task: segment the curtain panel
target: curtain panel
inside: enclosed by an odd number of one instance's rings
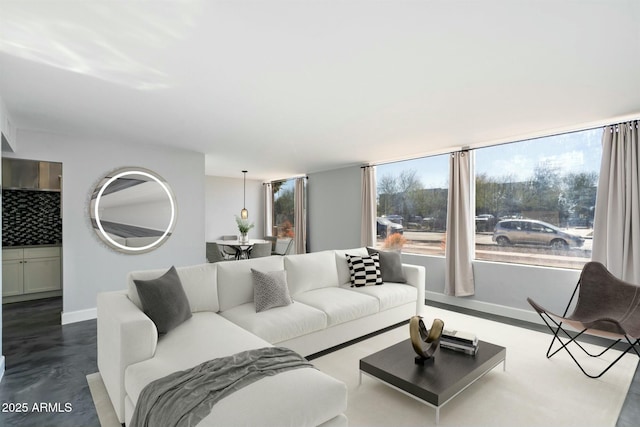
[[[450,154],[449,181],[447,219],[447,238],[445,250],[446,261],[445,276],[445,285],[444,294],[454,296],[466,296],[473,295],[475,291],[472,262],[474,257],[475,231],[473,210],[475,210],[473,201],[474,193],[473,189],[474,181],[471,157],[473,153],[468,151],[463,151]]]
[[[377,212],[376,193],[376,179],[375,166],[366,166],[361,169],[362,200],[361,203],[361,246],[373,246],[375,241],[376,231],[376,216]]]
[[[618,279],[640,284],[640,158],[638,129],[640,121],[634,121],[606,127],[603,134],[602,160],[596,198],[592,260],[602,262]]]
[[[264,232],[265,236],[273,236],[273,188],[271,183],[263,183],[264,209]]]
[[[297,254],[302,254],[306,253],[306,206],[305,183],[306,178],[302,177],[297,179],[296,177],[294,191],[294,214],[295,234],[294,238],[295,250]]]

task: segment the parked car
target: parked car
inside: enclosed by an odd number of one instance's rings
[[[502,246],[513,244],[531,244],[546,245],[561,249],[565,249],[571,247],[582,247],[585,240],[581,237],[561,230],[555,226],[542,221],[529,219],[511,219],[501,221],[496,224],[492,238],[493,241]]]
[[[397,215],[393,214],[394,215],[387,215],[386,218],[394,223],[402,225],[404,225],[404,219],[401,215]]]
[[[490,232],[496,224],[496,220],[493,214],[480,214],[475,216],[475,221],[476,231],[481,232]]]
[[[398,233],[402,235],[404,230],[402,225],[395,223],[391,221],[387,218],[381,217],[377,217],[377,235],[383,238],[387,238],[387,233],[392,234]]]

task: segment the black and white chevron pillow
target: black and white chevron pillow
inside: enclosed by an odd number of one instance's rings
[[[379,254],[373,254],[369,256],[355,256],[346,254],[351,276],[351,286],[360,287],[368,285],[379,285],[383,284],[381,275],[379,258]]]

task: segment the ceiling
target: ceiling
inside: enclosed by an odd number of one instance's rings
[[[207,175],[242,177],[240,170],[247,169],[251,179],[275,179],[371,162],[386,161],[537,136],[640,115],[640,2],[629,0],[578,1],[538,0],[432,1],[381,0],[145,1],[0,0],[0,93],[15,127],[86,137],[91,140],[174,146],[205,153]]]

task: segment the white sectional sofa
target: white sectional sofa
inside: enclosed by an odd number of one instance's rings
[[[159,338],[155,324],[143,313],[134,280],[148,280],[161,276],[167,269],[129,273],[127,290],[98,294],[98,367],[120,422],[129,422],[141,391],[148,383],[176,371],[190,368],[205,361],[230,355],[246,350],[274,345],[291,348],[302,355],[307,356],[404,321],[419,312],[424,302],[425,270],[421,266],[401,265],[407,283],[384,283],[380,286],[351,287],[346,254],[367,255],[366,247],[349,250],[326,251],[301,255],[276,256],[238,261],[178,267],[177,272],[187,297],[192,314],[189,319]],[[343,383],[313,368],[302,368],[267,377],[239,390],[217,403],[210,414],[200,422],[199,426],[346,426],[347,390]],[[292,304],[256,313],[251,269],[267,272],[285,270]]]

